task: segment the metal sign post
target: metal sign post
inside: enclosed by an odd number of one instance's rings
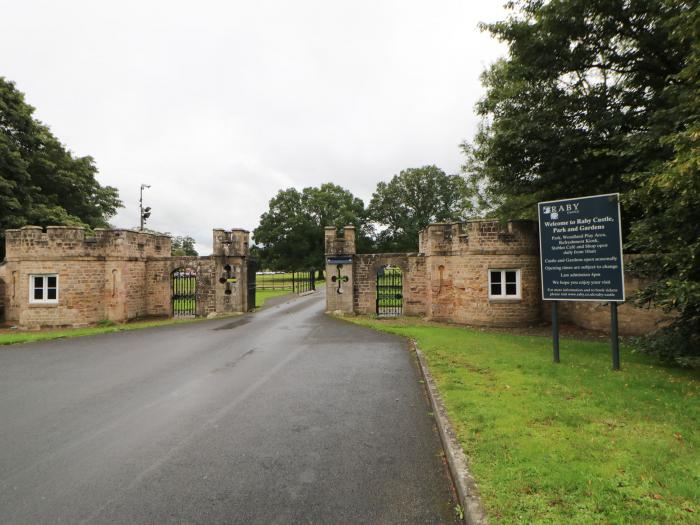
[[[554,363],[560,363],[559,344],[559,337],[558,314],[558,305],[557,301],[552,301],[552,326],[553,348],[553,359]]]
[[[612,353],[612,368],[616,371],[620,370],[619,340],[618,333],[618,321],[617,302],[610,302],[611,314],[611,331]]]
[[[588,301],[611,302],[611,325],[613,369],[619,371],[619,351],[617,303],[625,301],[624,279],[619,202],[619,194],[609,194],[538,203],[542,297],[546,301],[552,301],[552,327],[554,362],[559,362],[558,301]]]

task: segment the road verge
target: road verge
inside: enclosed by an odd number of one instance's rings
[[[431,405],[445,453],[448,466],[464,515],[464,521],[469,525],[487,525],[488,523],[476,482],[469,469],[468,460],[457,438],[436,384],[429,370],[425,357],[414,340],[410,340],[410,347],[415,352]]]

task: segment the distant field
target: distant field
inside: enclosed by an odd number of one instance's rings
[[[256,286],[257,290],[287,290],[299,292],[305,291],[311,288],[309,272],[289,272],[280,274],[268,274],[256,273]],[[320,281],[316,278],[316,282]]]
[[[256,290],[256,308],[261,308],[265,303],[269,299],[275,297],[283,296],[292,294],[291,290]]]

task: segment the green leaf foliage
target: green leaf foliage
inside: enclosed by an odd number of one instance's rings
[[[95,178],[97,169],[91,156],[75,157],[51,132],[48,127],[33,117],[34,108],[26,103],[23,95],[11,82],[0,76],[0,232],[10,228],[16,228],[29,224],[42,226],[51,225],[83,226],[90,228],[109,226],[107,221],[121,205],[116,188],[100,185]],[[4,242],[0,237],[0,257],[4,252]]]
[[[174,256],[197,256],[199,255],[195,247],[195,239],[190,236],[176,236],[171,239],[171,254]]]
[[[630,178],[635,186],[626,199],[641,210],[641,217],[632,225],[628,246],[644,254],[635,261],[632,270],[652,282],[635,296],[639,305],[654,304],[675,315],[675,321],[659,333],[639,341],[641,348],[667,360],[673,360],[684,365],[700,367],[700,87],[700,5],[693,10],[677,19],[672,37],[680,41],[692,43],[692,50],[682,71],[670,81],[667,89],[675,94],[681,117],[677,131],[663,138],[661,142],[673,150],[673,156],[665,162],[657,163]]]
[[[391,252],[418,251],[418,233],[430,223],[461,220],[465,219],[472,209],[471,196],[464,178],[458,175],[449,175],[434,165],[403,170],[388,183],[380,182],[373,195],[368,210],[368,217],[382,228],[376,238],[378,251]]]
[[[324,228],[331,225],[340,228],[346,225],[355,225],[358,236],[358,250],[369,244],[368,231],[364,219],[364,205],[361,199],[355,197],[347,190],[330,182],[317,187],[308,187],[300,191],[294,188],[279,191],[270,201],[268,211],[261,216],[259,225],[253,232],[255,243],[259,246],[255,251],[260,259],[263,267],[275,270],[305,270],[324,267]]]
[[[507,20],[482,26],[492,35],[508,45],[508,56],[494,64],[481,77],[487,93],[476,107],[483,119],[481,127],[471,143],[463,143],[471,185],[479,191],[485,211],[506,218],[535,218],[537,201],[612,192],[626,192],[635,186],[627,175],[645,170],[650,164],[670,159],[674,150],[659,139],[675,129],[681,116],[677,103],[677,92],[668,89],[669,80],[682,71],[689,49],[689,42],[672,37],[678,17],[682,17],[695,2],[676,0],[526,0],[509,3],[513,13]],[[628,222],[641,213],[631,202],[623,211]]]
[[[640,342],[642,349],[687,365],[697,361],[700,350],[700,258],[698,238],[700,227],[699,125],[700,103],[698,35],[700,31],[699,7],[696,0],[525,0],[508,4],[513,14],[506,20],[482,27],[508,46],[508,56],[493,65],[481,77],[487,93],[476,108],[484,120],[472,142],[463,144],[470,187],[477,192],[482,212],[504,218],[535,218],[537,201],[613,192],[622,193],[623,229],[627,250],[642,254],[630,269],[650,283],[634,297],[639,304],[655,304],[674,314],[674,323]]]

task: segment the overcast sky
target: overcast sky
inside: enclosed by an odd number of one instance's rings
[[[111,222],[119,228],[138,225],[138,194],[141,181],[152,185],[143,199],[153,210],[150,228],[195,237],[201,254],[210,254],[212,227],[254,229],[270,198],[281,188],[316,186],[329,181],[342,185],[367,203],[378,181],[386,181],[403,169],[434,163],[449,173],[457,173],[464,159],[457,145],[473,136],[478,122],[473,107],[483,92],[479,82],[480,72],[505,52],[505,47],[478,30],[477,23],[504,19],[503,0],[366,0],[343,2],[330,0],[181,2],[172,1],[0,0],[0,75],[14,81],[41,120],[77,155],[93,155],[99,170],[99,182],[117,187],[125,206]]]

